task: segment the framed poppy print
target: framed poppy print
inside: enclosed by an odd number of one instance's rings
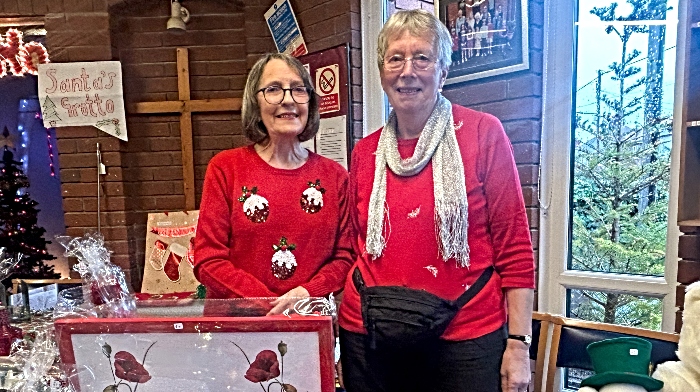
[[[218,317],[188,318],[84,319],[60,319],[55,322],[57,340],[61,361],[72,385],[77,392],[236,391],[285,391],[331,392],[335,390],[333,348],[332,319],[328,316],[281,316],[228,318]]]

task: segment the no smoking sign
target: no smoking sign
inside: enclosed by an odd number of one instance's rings
[[[333,65],[317,68],[315,80],[317,94],[320,96],[319,107],[320,114],[328,113],[338,111],[340,110],[339,89],[339,64],[333,64]]]

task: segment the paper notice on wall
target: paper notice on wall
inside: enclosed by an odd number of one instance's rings
[[[39,65],[38,84],[38,93],[45,127],[81,126],[90,125],[122,140],[127,141],[127,133],[122,84],[121,64],[117,61],[105,61],[101,62],[53,63]]]
[[[297,57],[308,53],[303,37],[289,0],[277,0],[264,14],[265,19],[271,32],[278,51],[284,53]]]
[[[316,91],[320,98],[319,101],[319,113],[322,114],[340,111],[340,102],[339,85],[340,81],[339,74],[339,64],[333,64],[333,65],[317,68],[315,77]]]
[[[346,115],[323,119],[321,119],[319,130],[315,138],[316,152],[321,155],[337,162],[346,169],[348,168],[347,155],[347,136]]]

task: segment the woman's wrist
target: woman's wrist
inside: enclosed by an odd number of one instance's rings
[[[506,348],[509,349],[513,349],[529,351],[529,345],[528,345],[524,342],[519,340],[513,339],[508,338],[507,341]]]

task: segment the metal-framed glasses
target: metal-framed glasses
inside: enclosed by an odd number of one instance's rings
[[[298,104],[305,104],[309,102],[311,93],[307,87],[303,86],[296,86],[288,88],[282,88],[281,86],[273,85],[258,90],[257,93],[262,92],[265,100],[270,104],[276,105],[283,102],[286,93],[288,90],[293,101]]]
[[[412,65],[415,70],[421,71],[425,71],[431,68],[435,65],[436,61],[432,59],[426,55],[422,54],[417,54],[412,57],[405,58],[401,55],[396,54],[391,56],[383,61],[384,70],[393,72],[402,70],[404,68],[407,61],[411,61]]]

